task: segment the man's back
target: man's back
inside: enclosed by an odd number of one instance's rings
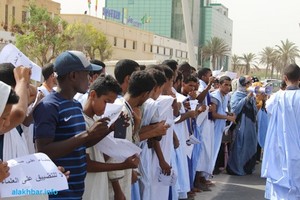
[[[276,93],[274,97],[267,102],[267,110],[270,116],[270,120],[265,142],[264,156],[262,166],[262,177],[267,177],[268,183],[266,189],[266,198],[274,198],[274,194],[279,199],[300,199],[300,175],[298,171],[300,167],[300,124],[297,118],[300,112],[300,90],[288,90],[286,91]],[[267,191],[274,191],[269,194]]]

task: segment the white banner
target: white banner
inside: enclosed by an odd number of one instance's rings
[[[7,161],[10,168],[9,173],[11,175],[0,183],[0,197],[12,197],[28,195],[45,195],[50,194],[54,195],[57,194],[57,191],[64,190],[68,189],[68,183],[66,178],[64,174],[59,171],[57,167],[46,154],[41,153],[37,153]]]

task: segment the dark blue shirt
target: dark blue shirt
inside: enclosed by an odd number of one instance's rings
[[[53,138],[54,142],[66,140],[86,130],[85,122],[83,117],[81,104],[75,100],[67,100],[63,98],[56,92],[45,97],[42,101],[36,108],[33,113],[35,123],[34,127],[35,133],[35,139],[40,139]],[[70,171],[70,178],[68,179],[69,189],[67,190],[61,191],[56,195],[50,195],[48,199],[81,199],[84,191],[84,181],[86,174],[86,165],[85,146],[80,146],[66,156],[53,160],[54,163],[58,166],[63,166],[66,171]]]

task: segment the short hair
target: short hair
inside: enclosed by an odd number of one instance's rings
[[[221,76],[219,80],[219,83],[222,84],[226,81],[231,81],[231,78],[228,76]]]
[[[186,84],[190,82],[194,82],[198,83],[198,81],[197,77],[193,75],[190,75],[186,77],[183,77],[183,82]]]
[[[133,72],[137,70],[138,67],[139,69],[139,64],[133,60],[127,59],[122,59],[117,62],[115,67],[114,72],[115,77],[119,84],[123,84],[126,76],[130,76]]]
[[[153,68],[148,68],[146,71],[151,75],[152,75],[154,79],[156,82],[156,86],[161,86],[167,81],[165,76],[164,72],[161,71],[157,69]]]
[[[288,66],[284,68],[283,73],[286,77],[287,75],[287,79],[290,81],[294,82],[299,81],[300,77],[300,69],[298,65],[296,64],[292,64],[288,65]]]
[[[139,65],[140,69],[141,70],[145,70],[146,69],[146,65]]]
[[[181,72],[179,71],[178,70],[177,76],[174,81],[175,82],[179,81],[180,79],[180,81],[183,80],[183,76]]]
[[[282,90],[286,88],[287,86],[286,82],[284,81],[286,80],[282,80],[280,86],[280,87]]]
[[[170,80],[174,75],[174,71],[167,65],[163,64],[159,64],[158,67],[160,67],[164,72],[167,79]]]
[[[177,70],[178,66],[178,62],[172,59],[167,59],[169,60],[164,60],[162,63],[162,64],[167,65],[175,72]]]
[[[99,98],[101,95],[105,95],[109,93],[110,92],[116,93],[117,94],[121,94],[122,90],[120,86],[116,80],[110,75],[105,75],[107,76],[101,76],[97,77],[97,79],[92,83],[90,87],[90,91],[94,90],[96,93]]]
[[[1,64],[0,65],[0,81],[1,81],[12,87],[15,87],[16,85],[16,81],[14,76],[14,72],[13,72],[15,67],[10,63],[3,63]]]
[[[204,77],[209,71],[210,73],[211,69],[203,67],[204,68],[199,69],[198,74],[198,78],[201,79],[203,75]]]
[[[44,80],[47,80],[54,72],[54,67],[53,63],[49,63],[45,65],[42,69],[42,74],[44,78]]]
[[[137,71],[133,72],[131,76],[129,81],[128,92],[132,97],[137,97],[141,95],[141,94],[145,92],[149,92],[155,87],[156,83],[152,75],[146,71],[144,70],[140,71]]]
[[[19,100],[19,97],[16,92],[12,89],[11,89],[8,97],[7,104],[17,104]]]

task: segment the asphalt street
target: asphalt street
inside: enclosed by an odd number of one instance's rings
[[[198,193],[194,200],[264,200],[265,181],[266,180],[260,177],[260,168],[261,164],[257,164],[255,172],[251,175],[241,176],[235,176],[229,175],[224,172],[218,175],[215,175],[212,180],[215,182],[215,186],[211,187],[212,191]]]

